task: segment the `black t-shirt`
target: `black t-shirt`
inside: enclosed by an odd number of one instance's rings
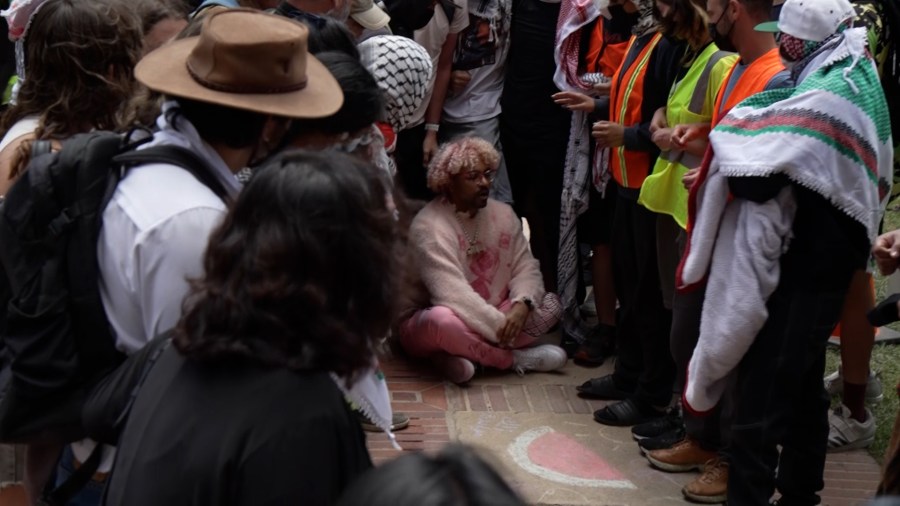
[[[186,360],[171,346],[160,358],[138,394],[119,445],[105,504],[118,506],[283,505],[332,505],[350,482],[372,466],[360,425],[351,413],[340,391],[327,373],[296,373],[283,368],[267,368],[245,362],[211,365]]]

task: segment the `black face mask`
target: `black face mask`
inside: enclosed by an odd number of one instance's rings
[[[730,39],[730,36],[734,28],[733,21],[725,34],[721,34],[718,29],[718,25],[725,16],[725,12],[723,12],[717,21],[708,23],[708,30],[713,41],[720,50],[730,52],[737,52],[737,49]]]
[[[632,28],[637,22],[639,17],[638,13],[627,13],[622,5],[610,5],[608,8],[611,15],[611,20],[602,19],[597,22],[604,22],[604,35],[609,43],[627,42],[632,34]]]
[[[440,2],[438,5],[428,8],[421,7],[411,11],[408,20],[409,27],[414,31],[424,28],[430,21],[434,15],[436,8],[441,8]]]

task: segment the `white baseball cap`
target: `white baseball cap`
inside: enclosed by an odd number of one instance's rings
[[[838,27],[847,20],[855,17],[855,11],[849,0],[786,0],[783,4],[778,21],[765,22],[755,27],[756,31],[775,32],[781,32],[803,40],[818,42],[822,41],[837,32]]]
[[[352,0],[351,3],[350,17],[362,26],[370,30],[378,30],[387,26],[391,18],[386,12],[374,4],[374,0]]]

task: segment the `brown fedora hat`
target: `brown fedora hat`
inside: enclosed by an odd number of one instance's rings
[[[135,68],[135,78],[150,89],[175,97],[182,97],[260,113],[296,118],[317,118],[330,116],[338,111],[343,102],[343,94],[339,84],[325,67],[309,53],[307,47],[308,29],[303,25],[289,19],[249,9],[230,9],[210,15],[204,20],[201,35],[172,42],[146,55]]]

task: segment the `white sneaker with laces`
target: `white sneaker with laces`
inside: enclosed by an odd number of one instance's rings
[[[828,452],[839,452],[868,447],[873,442],[876,428],[874,414],[866,407],[866,422],[859,422],[850,416],[850,411],[845,405],[840,405],[828,414],[829,419]]]
[[[871,405],[879,403],[883,398],[883,387],[879,377],[875,372],[870,370],[869,377],[867,384],[865,395],[865,402]],[[843,391],[843,386],[842,367],[840,366],[836,371],[824,377],[824,387],[830,396],[840,395]]]
[[[542,345],[534,347],[512,351],[514,359],[513,368],[518,374],[522,375],[527,371],[547,372],[556,370],[562,368],[566,364],[568,357],[565,351],[560,347],[553,345]]]

